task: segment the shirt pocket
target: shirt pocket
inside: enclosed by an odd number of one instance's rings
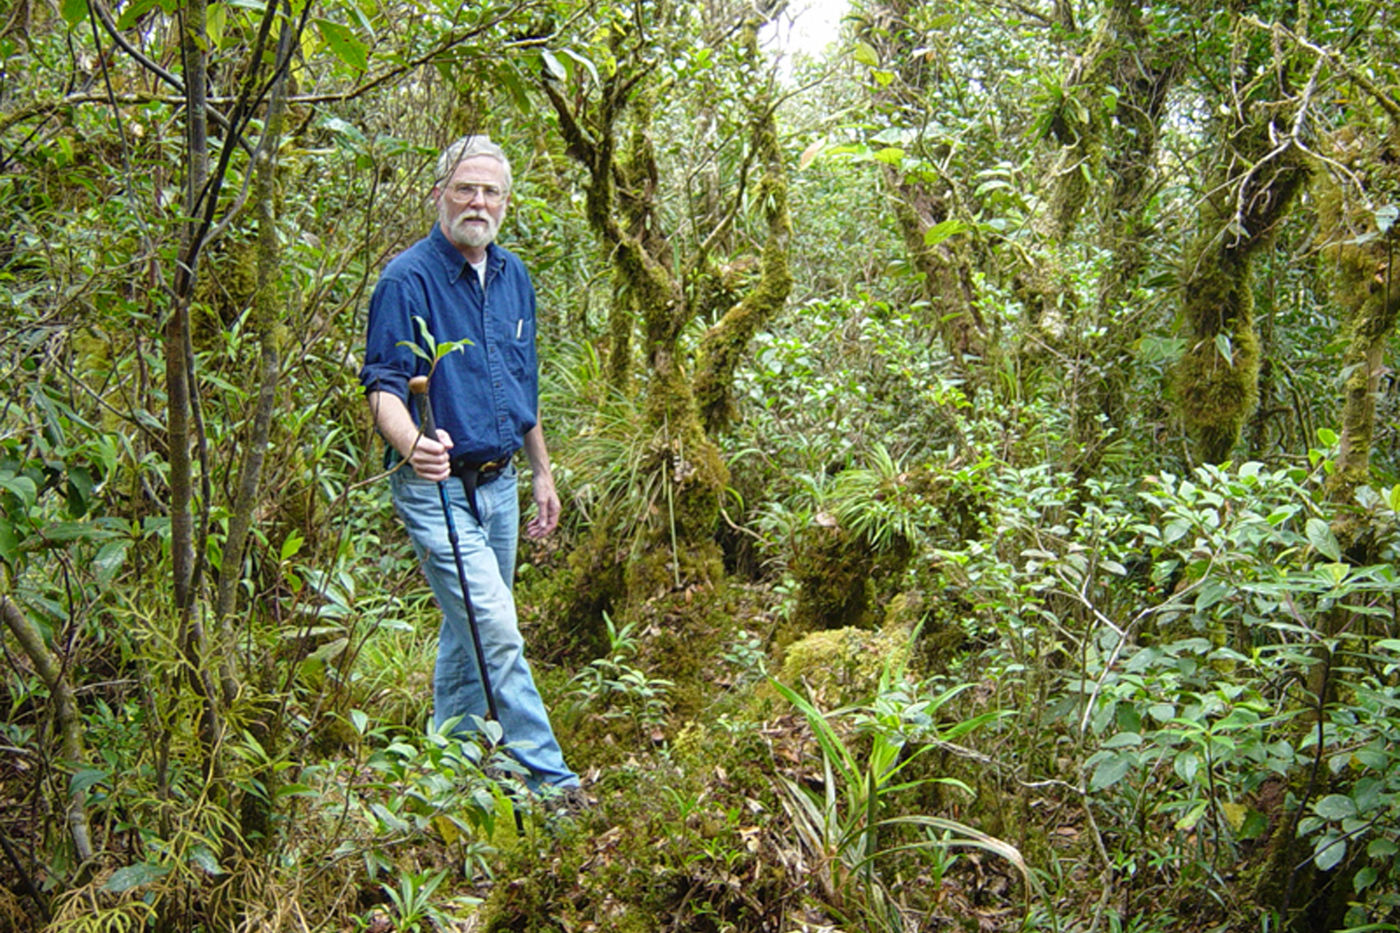
[[[531,317],[519,316],[507,322],[507,332],[502,342],[504,349],[503,355],[508,368],[512,375],[523,378],[533,372],[534,358],[535,322]]]

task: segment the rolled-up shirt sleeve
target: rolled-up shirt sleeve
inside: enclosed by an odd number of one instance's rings
[[[360,373],[360,381],[366,393],[380,391],[392,393],[408,404],[408,381],[420,368],[426,370],[421,361],[404,342],[417,342],[413,319],[414,312],[420,315],[425,296],[414,293],[411,283],[399,278],[381,278],[374,291],[370,303],[364,363]]]

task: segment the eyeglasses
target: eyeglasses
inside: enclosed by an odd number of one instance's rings
[[[500,186],[462,183],[457,183],[447,187],[446,194],[452,201],[465,204],[474,201],[478,195],[488,204],[496,205],[502,202],[507,194]]]

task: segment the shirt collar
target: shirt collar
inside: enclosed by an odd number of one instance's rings
[[[428,239],[434,254],[440,259],[451,281],[455,281],[469,270],[470,265],[463,255],[451,242],[442,231],[440,223],[434,222]],[[504,264],[504,258],[500,247],[495,242],[488,244],[486,257],[488,276]]]

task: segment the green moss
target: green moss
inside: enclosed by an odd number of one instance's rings
[[[1260,349],[1255,329],[1251,271],[1253,255],[1269,244],[1309,173],[1296,148],[1277,152],[1271,136],[1270,114],[1237,129],[1228,139],[1208,197],[1200,206],[1200,235],[1186,252],[1183,310],[1190,332],[1187,352],[1176,368],[1173,380],[1179,415],[1193,442],[1198,458],[1215,464],[1229,458],[1243,426],[1257,405]]]
[[[871,588],[870,579],[874,565],[874,555],[857,536],[839,526],[813,525],[803,531],[794,550],[790,569],[799,584],[793,622],[802,630],[843,628],[870,625]]]
[[[900,668],[907,665],[911,652],[909,631],[898,625],[891,625],[877,631],[850,627],[814,633],[788,646],[777,680],[790,685],[804,684],[821,707],[830,708],[865,701],[876,693],[882,672],[889,666]]]

